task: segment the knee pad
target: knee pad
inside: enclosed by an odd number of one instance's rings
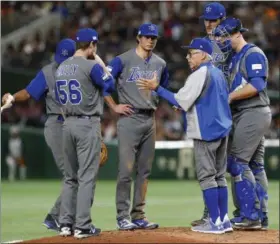
[[[248,171],[249,167],[248,164],[245,164],[243,163],[239,160],[233,156],[229,156],[228,158],[227,165],[227,169],[228,173],[230,173],[232,177],[235,177],[239,175],[242,175],[244,171],[245,170],[247,169]]]
[[[254,175],[256,175],[263,171],[264,171],[264,165],[261,163],[259,163],[255,161],[250,161],[249,166],[252,171]]]

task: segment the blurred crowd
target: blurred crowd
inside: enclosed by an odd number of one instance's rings
[[[100,1],[72,2],[36,2],[6,2],[1,8],[2,17],[12,16],[16,13],[22,13],[26,16],[34,15],[41,16],[53,11],[61,14],[63,20],[59,31],[52,29],[48,30],[47,38],[43,39],[39,32],[21,41],[18,46],[9,45],[2,59],[2,66],[6,67],[21,68],[37,70],[52,60],[56,42],[65,37],[73,38],[78,28],[85,27],[93,27],[99,32],[100,42],[98,46],[98,53],[107,63],[115,56],[135,46],[135,38],[139,25],[145,22],[151,22],[159,26],[161,37],[158,42],[155,52],[167,62],[170,74],[170,89],[177,90],[181,87],[190,71],[185,59],[185,55],[180,47],[184,44],[189,43],[192,38],[205,35],[203,23],[199,18],[202,12],[203,7],[206,2],[179,2],[175,1],[161,2],[144,2],[124,1],[120,2],[112,1],[104,2]],[[280,56],[279,52],[280,48],[280,2],[237,2],[222,2],[227,10],[227,15],[240,18],[244,26],[251,31],[245,34],[246,39],[262,48],[267,56],[270,64],[268,89],[280,92],[279,78]],[[184,138],[181,113],[175,111],[165,102],[161,102],[156,113],[157,119],[157,140],[179,140]],[[3,117],[1,122],[18,122],[24,120],[28,125],[43,126],[45,118],[43,107],[43,103],[36,103],[31,100],[28,104],[18,105]],[[116,115],[106,107],[103,119],[103,134],[106,141],[116,138]],[[273,100],[271,106],[273,117],[271,128],[267,135],[268,138],[276,138],[280,136],[280,107],[279,102]]]

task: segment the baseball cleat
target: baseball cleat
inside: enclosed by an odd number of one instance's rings
[[[191,224],[191,226],[196,226],[205,224],[208,220],[206,217],[205,219],[203,218],[201,219],[192,221]]]
[[[61,224],[60,231],[59,235],[64,237],[71,236],[73,233],[72,226],[70,225],[65,224]]]
[[[191,226],[196,226],[201,225],[207,222],[209,217],[208,209],[205,207],[204,208],[203,215],[201,219],[192,221],[191,224]]]
[[[117,220],[117,229],[120,230],[133,230],[137,228],[137,226],[129,220],[127,219],[119,219],[121,220]]]
[[[227,234],[227,232],[232,232],[233,230],[232,225],[227,215],[226,215],[222,223],[223,225],[224,230]]]
[[[233,223],[233,227],[234,229],[249,230],[260,230],[262,226],[261,227],[261,222],[258,218],[258,220],[251,220],[244,217],[239,220]]]
[[[266,216],[262,219],[261,224],[261,230],[268,230],[268,224],[269,226],[268,217]]]
[[[225,232],[224,228],[223,227],[223,223],[222,225],[221,221],[219,217],[214,224],[211,220],[212,219],[207,219],[207,220],[204,224],[196,226],[191,227],[191,230],[195,232],[205,233],[210,234],[224,234]]]
[[[90,229],[84,229],[76,228],[74,232],[74,237],[78,239],[87,238],[87,237],[96,236],[100,235],[101,231],[101,229],[99,228],[97,228],[92,225]]]
[[[43,223],[44,226],[48,229],[53,230],[59,232],[60,228],[60,223],[59,225],[58,219],[57,219],[53,216],[49,214],[48,214],[45,219]]]
[[[150,222],[145,218],[143,219],[134,220],[131,222],[137,226],[137,229],[155,229],[159,227],[159,225],[155,223],[151,222]]]

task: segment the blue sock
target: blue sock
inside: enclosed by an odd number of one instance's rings
[[[228,191],[227,187],[218,187],[218,203],[220,204],[218,204],[220,212],[221,221],[223,222],[225,216],[228,212]]]
[[[214,224],[219,216],[218,198],[218,188],[216,187],[208,189],[204,190],[203,189],[203,194],[205,202],[209,212],[210,218]]]

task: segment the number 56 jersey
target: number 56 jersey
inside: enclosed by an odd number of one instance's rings
[[[75,56],[77,57],[72,57],[61,63],[57,70],[55,75],[56,83],[56,98],[63,106],[64,113],[67,115],[79,115],[98,116],[102,115],[103,111],[103,106],[104,102],[102,94],[102,84],[106,82],[109,77],[104,72],[100,65],[96,61],[92,60],[88,60],[83,57]]]

